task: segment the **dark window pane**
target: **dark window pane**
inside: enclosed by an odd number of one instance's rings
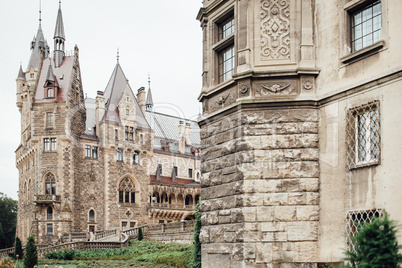
[[[119,203],[123,203],[123,191],[119,191]]]
[[[125,203],[129,203],[129,192],[125,192]]]
[[[135,203],[135,192],[131,192],[131,203]]]

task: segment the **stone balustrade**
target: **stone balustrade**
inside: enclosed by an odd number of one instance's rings
[[[61,199],[60,195],[35,195],[34,198],[34,203],[37,204],[45,204],[60,203]]]

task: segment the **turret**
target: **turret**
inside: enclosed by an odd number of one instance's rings
[[[103,91],[97,91],[96,102],[96,136],[100,137],[99,136],[101,132],[100,131],[100,122],[102,119],[104,115],[105,111],[105,100]]]
[[[54,57],[55,67],[58,68],[61,64],[64,58],[65,54],[65,41],[64,26],[62,17],[61,6],[61,2],[59,2],[59,7],[56,24],[54,35]]]
[[[20,65],[20,67],[18,75],[16,80],[17,84],[17,106],[20,110],[22,106],[21,94],[23,90],[23,86],[24,87],[26,82],[25,75],[22,69],[22,65]]]
[[[138,89],[137,96],[137,100],[140,107],[143,113],[145,114],[145,89],[146,88],[142,87]]]

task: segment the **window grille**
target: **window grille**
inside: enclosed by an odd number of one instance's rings
[[[380,163],[380,126],[379,101],[374,101],[363,105],[352,108],[347,111],[346,126],[347,166],[351,169]]]
[[[365,210],[349,211],[346,215],[346,244],[350,251],[355,251],[355,249],[351,239],[351,237],[356,235],[358,231],[358,230],[363,224],[372,222],[374,218],[382,217],[383,216],[382,211],[381,209],[376,209],[376,208],[369,210]]]

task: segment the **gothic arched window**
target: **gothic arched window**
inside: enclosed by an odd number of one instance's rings
[[[53,220],[53,210],[51,206],[50,205],[47,209],[47,220]]]
[[[89,222],[95,222],[95,214],[94,210],[91,209],[89,212]]]
[[[135,187],[134,183],[131,179],[126,177],[121,180],[119,187],[119,203],[123,203],[130,204],[128,203],[134,204],[135,202]]]
[[[46,176],[45,183],[45,190],[46,194],[50,195],[55,195],[56,193],[56,181],[54,175],[52,173],[48,173]]]

